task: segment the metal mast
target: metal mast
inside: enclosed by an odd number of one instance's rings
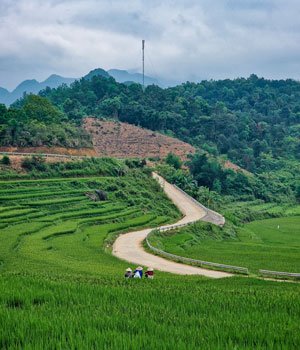
[[[142,40],[142,67],[143,83],[143,89],[145,88],[144,73],[144,52],[145,44],[145,40]]]

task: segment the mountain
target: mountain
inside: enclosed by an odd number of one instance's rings
[[[68,78],[53,74],[53,75],[49,76],[45,81],[39,82],[34,79],[30,80],[26,80],[21,83],[11,92],[7,90],[0,87],[0,103],[4,104],[9,105],[16,101],[18,99],[22,97],[24,93],[31,93],[36,94],[40,91],[46,88],[46,87],[55,88],[63,84],[70,85],[76,78]]]
[[[43,88],[47,87],[54,88],[59,86],[63,84],[65,84],[69,85],[77,79],[73,78],[70,78],[64,77],[54,74],[50,75],[44,82],[40,83],[40,84],[45,86]]]
[[[10,94],[8,90],[0,87],[0,101],[5,101],[9,95]]]
[[[142,84],[143,78],[142,74],[138,73],[129,73],[128,71],[124,70],[115,69],[111,69],[107,71],[109,75],[113,77],[117,82],[124,83],[132,82]],[[152,85],[152,84],[156,85],[160,85],[158,81],[158,80],[148,76],[145,76],[145,85]]]
[[[54,74],[53,74],[44,81],[40,82],[34,79],[30,80],[26,80],[21,83],[11,92],[5,89],[0,87],[0,103],[10,105],[18,99],[22,97],[24,93],[31,93],[36,94],[47,87],[56,88],[61,85],[65,84],[69,85],[76,80],[78,80],[81,78],[70,78],[64,77]],[[95,76],[101,76],[107,78],[112,77],[118,82],[127,84],[136,83],[142,84],[142,74],[138,73],[130,73],[126,70],[112,69],[106,71],[100,68],[98,68],[91,71],[82,78],[90,80]],[[145,76],[145,85],[164,85],[166,84],[161,84],[158,80],[149,76]]]
[[[106,71],[100,68],[96,68],[98,69],[95,69],[91,71],[86,75],[83,78],[87,80],[91,80],[94,76],[101,76],[107,78],[111,77],[110,76]]]

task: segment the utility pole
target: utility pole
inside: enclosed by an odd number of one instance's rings
[[[143,83],[143,91],[145,87],[144,74],[144,54],[145,44],[145,40],[142,40],[142,67]]]

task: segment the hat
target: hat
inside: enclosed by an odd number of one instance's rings
[[[153,268],[149,267],[148,267],[147,271],[153,271]]]
[[[133,270],[131,268],[127,268],[126,270],[127,272],[131,272]]]
[[[135,269],[139,271],[144,269],[143,268],[143,267],[140,266]]]

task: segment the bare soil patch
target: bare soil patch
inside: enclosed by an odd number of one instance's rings
[[[116,121],[104,121],[89,117],[90,118],[85,118],[83,126],[87,132],[91,134],[94,148],[98,156],[107,156],[121,158],[147,158],[152,157],[161,159],[166,157],[170,152],[177,155],[182,159],[186,159],[188,154],[192,154],[195,153],[195,148],[187,143],[181,141],[175,138],[170,137],[145,129],[129,124]]]

